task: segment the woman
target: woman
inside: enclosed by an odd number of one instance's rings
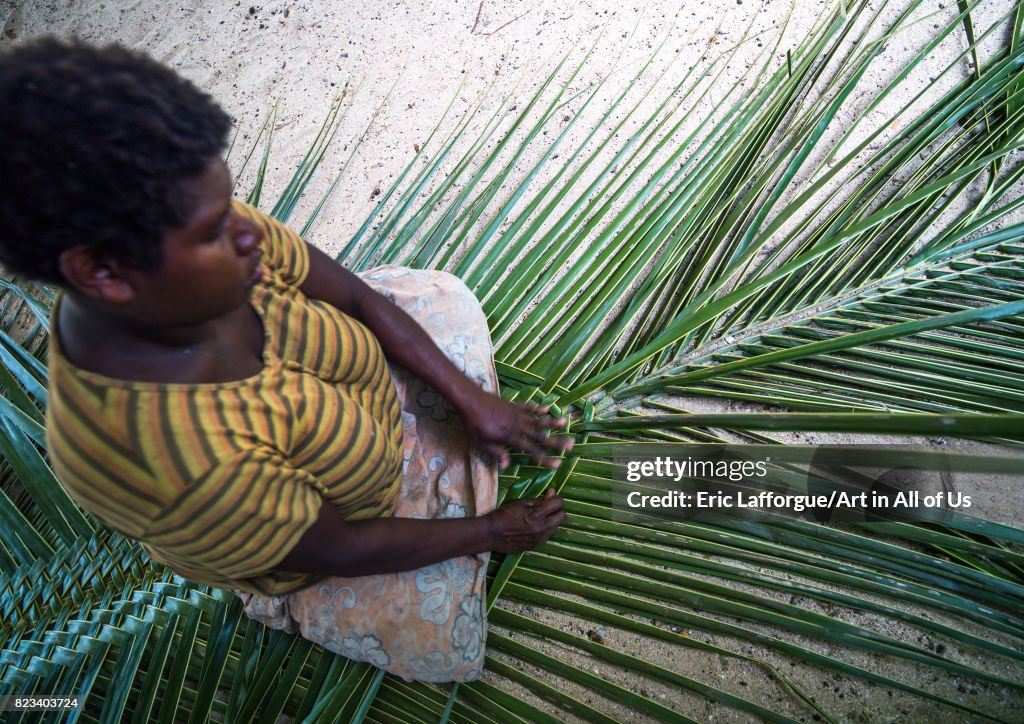
[[[235,589],[251,616],[407,678],[441,681],[473,679],[483,666],[484,584],[487,551],[522,551],[543,543],[564,518],[559,497],[513,502],[495,510],[496,476],[472,445],[507,466],[512,447],[551,467],[571,443],[548,435],[565,424],[539,406],[510,404],[498,398],[485,321],[470,292],[450,275],[388,267],[358,278],[270,218],[232,199],[231,175],[221,158],[231,121],[209,97],[156,62],[127,50],[45,40],[7,50],[0,59],[0,136],[7,165],[0,190],[1,261],[11,270],[60,286],[62,294],[53,314],[47,420],[48,447],[54,469],[76,502],[110,526],[142,542],[151,557],[193,581]]]

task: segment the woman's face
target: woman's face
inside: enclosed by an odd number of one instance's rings
[[[133,270],[126,274],[133,287],[132,316],[152,325],[189,325],[215,319],[247,303],[252,286],[261,278],[260,243],[263,233],[261,226],[233,212],[230,205],[232,184],[228,169],[220,158],[212,160],[200,176],[181,185],[189,215],[184,225],[164,232],[164,260],[157,269],[148,271]]]

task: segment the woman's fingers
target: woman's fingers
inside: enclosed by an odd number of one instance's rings
[[[510,458],[507,448],[495,443],[483,443],[479,445],[480,449],[493,459],[497,463],[499,467],[504,468],[509,466]]]
[[[508,502],[489,514],[493,520],[494,550],[505,552],[523,551],[534,548],[548,540],[554,531],[566,518],[563,509],[564,501],[549,488],[540,499],[520,499]]]
[[[566,418],[549,415],[550,407],[533,403],[511,403],[488,397],[488,404],[475,409],[469,417],[471,430],[480,449],[489,455],[502,467],[507,467],[511,462],[510,451],[521,451],[529,455],[537,464],[553,468],[557,467],[560,461],[559,456],[572,447],[571,436],[555,435],[555,431],[563,429],[569,424]]]
[[[551,432],[565,427],[568,421],[564,418],[558,418],[548,415],[549,407],[528,403],[519,406],[523,413],[520,417],[520,427],[517,438],[512,442],[514,446],[530,455],[538,464],[553,468],[557,468],[561,461],[550,453],[558,454],[572,448],[571,438],[553,436]]]
[[[549,408],[528,404],[520,407],[525,414],[520,417],[521,423],[530,435],[538,439],[546,439],[551,431],[565,428],[569,421],[563,417],[558,418],[545,414]]]
[[[550,455],[542,448],[530,439],[524,436],[522,436],[516,445],[517,448],[527,453],[540,465],[552,468],[556,468],[560,463],[559,459]]]
[[[520,406],[529,415],[534,425],[544,428],[557,429],[564,428],[568,422],[566,418],[562,417],[556,417],[545,414],[551,409],[547,406],[540,406],[532,403],[528,403]]]
[[[537,418],[529,417],[524,420],[530,435],[539,440],[549,439],[552,431],[564,428],[567,422],[564,418],[554,418],[550,417]]]
[[[564,500],[560,497],[556,496],[553,488],[548,488],[543,497],[539,499],[540,507],[540,512],[547,517],[559,513],[564,508]]]

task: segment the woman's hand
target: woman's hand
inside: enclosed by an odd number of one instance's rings
[[[509,449],[520,450],[530,454],[538,464],[553,468],[557,467],[561,461],[555,456],[572,449],[572,438],[551,437],[551,431],[564,428],[568,421],[564,418],[556,418],[546,414],[550,408],[533,404],[518,404],[506,402],[499,397],[478,389],[479,393],[473,396],[460,410],[468,431],[479,448],[493,457],[501,467],[508,467],[510,460]]]
[[[508,553],[530,550],[546,542],[558,526],[564,521],[563,500],[549,488],[541,499],[521,499],[508,502],[485,516],[489,525],[489,533],[492,540],[491,549],[497,552]]]

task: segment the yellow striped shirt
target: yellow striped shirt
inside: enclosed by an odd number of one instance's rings
[[[220,384],[162,384],[114,379],[75,367],[61,354],[55,311],[49,366],[48,449],[56,474],[71,496],[85,509],[115,529],[141,542],[151,557],[192,581],[271,595],[289,593],[317,582],[318,576],[273,570],[317,518],[322,500],[330,502],[346,520],[390,516],[401,482],[403,450],[399,404],[382,350],[369,329],[328,304],[306,298],[298,288],[308,272],[309,258],[304,243],[295,233],[255,209],[235,201],[235,209],[264,225],[263,279],[253,288],[252,303],[264,323],[264,368],[254,377]]]

